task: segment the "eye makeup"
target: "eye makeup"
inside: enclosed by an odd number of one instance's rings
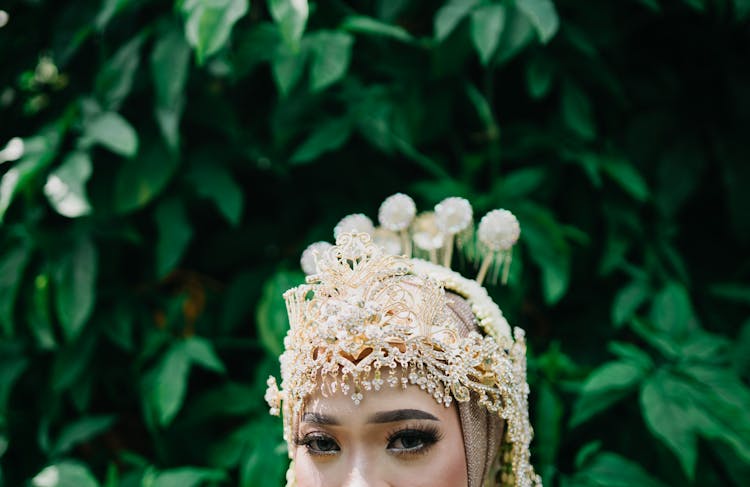
[[[391,453],[401,456],[412,456],[426,454],[431,448],[435,444],[441,440],[443,435],[438,428],[433,425],[416,424],[402,426],[389,433],[387,437],[387,450]]]

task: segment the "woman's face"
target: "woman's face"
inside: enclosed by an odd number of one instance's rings
[[[412,385],[405,389],[388,387],[376,392],[365,393],[363,400],[357,407],[349,396],[338,393],[327,397],[317,394],[308,400],[299,423],[294,445],[295,471],[298,487],[467,487],[467,469],[461,427],[455,402],[450,408],[440,405],[424,391]]]

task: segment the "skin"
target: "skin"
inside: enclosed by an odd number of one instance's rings
[[[327,397],[317,394],[311,397],[300,420],[294,444],[295,471],[298,487],[467,487],[467,468],[460,422],[455,402],[450,408],[439,405],[430,395],[413,385],[406,389],[385,387],[382,391],[368,393],[357,407],[348,396],[337,394]]]

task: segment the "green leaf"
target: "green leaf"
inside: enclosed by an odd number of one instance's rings
[[[645,181],[641,175],[631,162],[621,157],[607,157],[602,161],[601,168],[623,189],[638,201],[642,202],[647,200],[649,196],[649,189]]]
[[[601,452],[586,461],[585,468],[576,474],[575,481],[587,486],[628,487],[636,486],[641,487],[667,487],[662,482],[653,477],[638,464],[619,455],[608,452]]]
[[[51,465],[45,468],[31,480],[32,487],[99,487],[98,483],[87,467],[76,462],[66,461]]]
[[[299,81],[303,74],[309,54],[309,50],[304,48],[295,50],[291,50],[287,45],[282,43],[277,46],[276,50],[271,63],[274,80],[277,87],[282,96],[287,96]]]
[[[618,291],[615,297],[612,309],[612,318],[613,322],[616,326],[620,326],[628,321],[634,316],[636,312],[652,293],[649,283],[642,280],[636,279]]]
[[[190,63],[190,47],[185,41],[179,29],[171,28],[161,35],[154,46],[150,60],[152,77],[156,93],[154,107],[155,116],[168,147],[175,154],[179,148],[179,124],[183,111],[185,98],[184,94]]]
[[[84,129],[84,138],[98,144],[119,155],[126,157],[134,157],[138,150],[138,137],[136,132],[129,122],[116,112],[104,112],[88,120]]]
[[[516,8],[509,9],[507,11],[505,24],[495,57],[498,64],[507,62],[516,56],[526,47],[533,42],[536,36],[536,30],[527,16],[522,13]]]
[[[344,77],[349,67],[353,40],[351,35],[343,32],[325,31],[318,31],[310,35],[312,57],[310,71],[310,91],[316,92],[324,89]]]
[[[188,174],[188,178],[192,183],[198,194],[212,201],[228,223],[236,227],[240,224],[244,203],[244,193],[225,165],[217,164],[213,161],[206,160],[201,163],[200,161],[192,166]]]
[[[154,215],[158,232],[158,238],[155,255],[157,276],[162,278],[172,271],[179,262],[187,248],[193,236],[193,229],[181,201],[177,198],[171,198],[162,202],[156,209]]]
[[[596,127],[591,103],[587,95],[573,82],[568,81],[563,84],[561,103],[561,109],[563,120],[567,126],[584,140],[593,140],[596,136]]]
[[[629,362],[636,365],[645,370],[651,370],[654,366],[654,362],[650,355],[640,348],[632,344],[615,341],[610,341],[607,348],[614,354],[618,356],[622,361]]]
[[[110,429],[116,418],[111,415],[102,415],[100,416],[94,416],[84,417],[73,422],[65,426],[61,431],[54,446],[51,451],[51,456],[58,456],[67,452],[77,445],[93,438]]]
[[[547,173],[542,167],[531,167],[527,168],[523,168],[507,173],[502,180],[501,189],[501,196],[506,199],[514,199],[523,198],[533,193],[539,188],[546,178]]]
[[[286,458],[286,449],[277,424],[267,418],[263,421],[257,421],[250,425],[246,432],[247,436],[250,440],[241,460],[239,475],[239,487],[255,487],[258,478],[267,479],[268,485],[281,485],[283,482],[285,469],[288,462]]]
[[[651,432],[667,446],[677,457],[683,470],[690,480],[694,479],[697,454],[697,443],[692,424],[693,420],[689,412],[684,406],[684,398],[673,391],[673,384],[667,372],[660,370],[645,381],[640,394],[641,409],[647,425]]]
[[[535,453],[539,463],[537,463],[538,472],[542,475],[544,483],[551,485],[553,476],[555,472],[555,461],[558,454],[562,431],[563,401],[548,381],[540,381],[537,386],[535,436],[537,447]]]
[[[283,38],[288,46],[293,50],[297,49],[305,29],[309,13],[308,0],[266,0],[272,17],[279,27]]]
[[[519,10],[523,12],[533,25],[541,42],[547,44],[556,33],[559,27],[559,18],[552,0],[515,0],[515,4]]]
[[[197,487],[207,482],[223,482],[227,481],[227,476],[223,471],[196,467],[182,467],[159,472],[150,487]]]
[[[203,338],[194,336],[185,340],[183,344],[186,353],[190,358],[194,364],[198,365],[205,368],[222,374],[226,372],[226,368],[216,353],[211,343]]]
[[[14,307],[19,287],[22,281],[24,272],[29,261],[31,254],[30,249],[24,245],[3,251],[0,255],[0,325],[5,335],[8,336],[12,335],[14,330]]]
[[[33,287],[31,291],[31,299],[28,301],[26,311],[26,319],[30,329],[35,336],[37,344],[41,349],[48,350],[56,348],[57,342],[53,328],[51,298],[51,277],[45,272],[36,275],[33,281]]]
[[[733,0],[734,11],[736,20],[740,22],[747,20],[748,16],[750,16],[750,0]]]
[[[415,40],[410,33],[402,27],[386,23],[366,16],[357,15],[353,15],[345,18],[341,24],[340,29],[355,33],[389,38],[403,42],[410,43]]]
[[[618,361],[607,363],[593,371],[584,382],[580,395],[574,406],[570,423],[572,427],[576,426],[621,400],[638,386],[645,376],[645,369],[637,364],[629,362]]]
[[[189,43],[195,50],[198,62],[201,66],[208,57],[217,52],[227,44],[232,30],[236,22],[248,12],[248,0],[187,0],[182,3],[182,12],[186,18],[185,29],[185,34]]]
[[[321,123],[310,135],[300,147],[295,152],[289,161],[295,164],[300,164],[312,161],[316,159],[326,152],[334,151],[342,147],[349,138],[353,128],[350,120],[346,119],[336,119]]]
[[[5,172],[0,180],[0,224],[2,224],[7,210],[18,192],[25,190],[39,172],[48,166],[57,154],[60,136],[55,130],[46,129],[39,135],[23,140],[23,148],[21,157],[15,165]]]
[[[0,380],[0,418],[5,418],[8,401],[14,385],[29,365],[29,358],[10,350],[3,346],[0,350]]]
[[[526,85],[531,98],[538,99],[544,98],[550,92],[555,73],[553,63],[544,57],[540,56],[534,56],[526,65]]]
[[[85,152],[77,151],[68,155],[60,166],[51,172],[48,176],[44,188],[44,192],[51,205],[59,214],[71,218],[75,218],[86,215],[92,211],[86,192],[86,184],[92,173],[92,164],[89,154]]]
[[[266,350],[272,355],[280,355],[283,350],[283,340],[289,327],[286,306],[283,296],[285,291],[304,282],[305,278],[303,274],[299,272],[279,271],[265,282],[260,301],[257,307],[256,318],[260,340]]]
[[[82,376],[89,370],[96,343],[96,335],[88,330],[77,339],[64,345],[59,352],[56,353],[52,367],[51,384],[53,392],[61,392],[70,389],[75,386],[77,381],[81,381]]]
[[[134,78],[140,63],[140,51],[144,39],[144,35],[136,35],[133,39],[126,43],[111,57],[107,60],[102,68],[98,71],[95,82],[96,97],[104,108],[108,111],[117,111],[126,97],[130,94]]]
[[[750,375],[750,317],[742,324],[736,340],[732,359],[734,367],[740,375],[746,378]]]
[[[96,246],[89,238],[81,237],[74,242],[57,262],[54,272],[55,286],[55,306],[65,337],[69,340],[73,340],[79,335],[94,309],[96,298],[96,284],[98,268],[98,252]]]
[[[500,4],[490,4],[479,7],[471,13],[471,30],[472,40],[483,65],[488,65],[498,45],[505,22],[506,11],[504,6]]]
[[[147,147],[139,157],[127,160],[120,167],[116,175],[114,197],[116,210],[120,213],[126,213],[143,207],[159,194],[167,184],[175,172],[178,163],[177,159],[170,154],[162,144],[154,144]]]
[[[155,414],[155,418],[159,425],[168,426],[182,407],[186,393],[191,361],[191,357],[186,353],[185,347],[178,342],[166,352],[157,366],[144,378],[144,395]]]
[[[103,0],[101,8],[95,19],[94,23],[97,30],[101,32],[104,31],[113,17],[131,3],[131,0]]]
[[[750,286],[739,282],[734,283],[730,282],[726,282],[724,283],[719,283],[711,285],[709,289],[710,293],[715,296],[723,299],[741,304],[750,305]]]
[[[435,38],[439,41],[443,41],[456,27],[462,19],[466,17],[473,8],[479,4],[479,0],[450,0],[437,11],[434,21]]]
[[[697,321],[687,290],[681,285],[672,281],[664,287],[655,297],[652,303],[650,316],[652,322],[658,330],[670,336],[678,342],[687,336],[689,331],[697,328]]]

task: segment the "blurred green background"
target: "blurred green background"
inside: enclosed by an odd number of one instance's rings
[[[297,258],[309,242],[332,238],[332,227],[344,215],[361,211],[375,218],[380,201],[398,190],[412,195],[424,211],[448,195],[469,197],[478,216],[498,206],[515,211],[523,227],[508,286],[490,288],[511,322],[528,330],[534,463],[548,486],[742,486],[750,479],[750,33],[749,0],[456,0],[435,2],[398,0],[327,1],[287,0],[3,0],[0,21],[0,486],[101,487],[281,486],[286,464],[280,421],[267,415],[263,395],[267,375],[278,371],[277,356],[287,324],[280,292],[302,280]]]

